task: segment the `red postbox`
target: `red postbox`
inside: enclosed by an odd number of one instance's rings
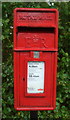
[[[56,97],[56,80],[57,64],[57,60],[58,42],[58,11],[55,9],[27,8],[16,8],[14,11],[14,106],[16,110],[51,110],[55,109]]]

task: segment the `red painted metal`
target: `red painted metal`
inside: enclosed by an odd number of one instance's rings
[[[58,42],[58,11],[55,9],[34,8],[16,8],[14,11],[14,106],[16,110],[51,110],[55,109],[56,103],[56,82],[57,64],[57,60]],[[27,67],[28,61],[42,61],[45,63],[44,72],[45,70],[44,77],[44,93],[27,93],[27,71],[28,71]],[[34,58],[34,52],[37,51],[39,52],[39,58]],[[40,88],[39,90],[41,90]]]

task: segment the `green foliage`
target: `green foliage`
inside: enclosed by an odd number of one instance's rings
[[[29,112],[25,111],[17,111],[14,109],[13,102],[14,102],[13,99],[14,96],[13,95],[14,91],[13,93],[13,9],[17,7],[21,7],[38,8],[57,8],[59,11],[59,45],[58,62],[58,66],[57,83],[57,88],[56,109],[53,111],[39,111],[38,114],[39,120],[58,120],[58,119],[63,120],[68,120],[70,119],[69,115],[70,115],[69,109],[70,102],[69,97],[70,99],[70,81],[69,83],[70,77],[70,64],[69,66],[70,60],[70,51],[69,53],[70,47],[70,27],[69,29],[70,22],[69,18],[70,14],[70,2],[66,3],[67,2],[59,2],[61,3],[55,2],[53,6],[52,7],[52,3],[50,3],[50,7],[46,2],[39,3],[38,1],[37,3],[33,2],[26,2],[22,3],[12,2],[12,3],[7,2],[6,4],[6,2],[2,4],[2,22],[3,26],[2,30],[2,34],[3,52],[3,68],[2,66],[3,72],[3,80],[2,89],[3,97],[2,101],[3,105],[3,119],[9,119],[11,118],[13,120],[15,119],[20,120],[28,120],[29,118]]]

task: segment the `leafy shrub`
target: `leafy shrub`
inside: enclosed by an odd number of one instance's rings
[[[28,3],[28,2],[17,3],[13,2],[12,3],[7,2],[9,3],[3,3],[2,6],[2,22],[3,26],[2,31],[3,51],[3,64],[2,62],[3,68],[2,66],[3,71],[3,75],[2,90],[3,96],[2,100],[3,108],[3,119],[10,119],[10,118],[14,120],[15,119],[20,120],[25,119],[23,120],[28,120],[29,118],[29,112],[25,111],[18,111],[14,110],[13,103],[13,67],[13,9],[17,7],[21,7],[44,8],[57,8],[59,11],[59,44],[58,61],[58,66],[57,83],[57,92],[56,105],[56,109],[52,111],[38,111],[38,116],[39,120],[46,120],[46,119],[50,120],[54,119],[59,120],[57,119],[64,120],[68,120],[70,119],[69,115],[70,115],[69,109],[70,102],[69,98],[70,90],[70,82],[69,84],[70,76],[70,64],[69,66],[70,60],[70,51],[69,53],[70,47],[70,34],[69,36],[70,29],[69,27],[70,23],[69,19],[70,13],[70,2],[66,3],[62,2],[58,3],[59,2],[54,3],[53,7],[51,2],[50,5],[50,6],[46,3],[42,3],[36,2],[38,3],[32,2]]]

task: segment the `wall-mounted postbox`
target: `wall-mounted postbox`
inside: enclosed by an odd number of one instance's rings
[[[16,110],[52,110],[55,108],[56,94],[56,79],[57,61],[58,41],[58,11],[55,9],[49,9],[25,8],[16,8],[14,11],[14,105]]]

